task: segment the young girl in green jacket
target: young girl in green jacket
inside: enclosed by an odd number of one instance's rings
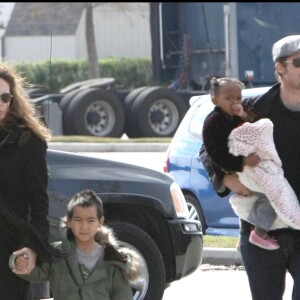
[[[138,261],[137,255],[128,249],[122,247],[122,251],[118,250],[118,241],[114,238],[112,230],[104,225],[103,206],[100,198],[91,190],[84,190],[75,195],[69,202],[66,223],[67,227],[62,228],[61,235],[61,241],[53,243],[54,248],[61,250],[67,254],[66,258],[62,258],[50,263],[44,263],[40,266],[36,266],[29,275],[23,269],[26,264],[26,258],[18,256],[17,258],[12,255],[10,261],[13,272],[24,279],[32,282],[49,281],[51,290],[55,300],[80,300],[87,299],[96,300],[100,299],[115,300],[132,300],[133,296],[129,281],[136,280],[140,273],[140,264]]]

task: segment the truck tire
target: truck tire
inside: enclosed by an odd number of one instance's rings
[[[142,259],[145,263],[145,266],[143,274],[137,284],[132,286],[134,293],[133,300],[155,300],[162,299],[165,288],[165,273],[164,262],[160,252],[157,246],[150,236],[143,230],[131,224],[123,222],[114,222],[106,224],[111,227],[120,241],[125,242],[124,246],[127,246],[141,255]]]
[[[78,90],[72,90],[64,95],[59,103],[62,113],[63,127],[63,131],[64,135],[70,135],[74,134],[74,127],[70,126],[70,129],[67,123],[67,113],[69,105],[72,100],[79,92]]]
[[[69,92],[64,95],[59,103],[59,105],[63,113],[67,113],[66,112],[69,106],[70,102],[75,96],[76,95],[81,91],[78,90],[73,90]]]
[[[138,137],[172,137],[175,133],[182,119],[186,112],[186,106],[181,97],[173,91],[171,89],[158,87],[150,87],[139,94],[133,104],[130,115],[130,122],[132,127],[136,123]]]
[[[125,114],[123,106],[117,97],[113,94],[101,88],[89,88],[78,93],[69,104],[66,115],[65,122],[69,132],[73,131],[77,135],[87,135],[107,137],[121,137],[124,131],[125,118]]]
[[[124,130],[126,134],[129,138],[134,138],[138,136],[136,132],[136,128],[137,128],[136,124],[132,124],[130,121],[130,115],[132,107],[133,104],[139,94],[143,91],[149,87],[140,87],[131,91],[126,97],[124,101],[125,113],[125,117],[126,119],[125,124],[125,128]]]
[[[196,197],[190,194],[184,194],[185,200],[186,200],[189,212],[189,219],[200,221],[202,227],[202,231],[204,235],[207,227],[205,220],[204,214],[202,209]]]

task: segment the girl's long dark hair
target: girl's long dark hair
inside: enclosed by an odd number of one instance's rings
[[[28,247],[35,251],[37,255],[38,263],[46,261],[50,263],[57,258],[64,258],[66,255],[61,251],[52,247],[52,245],[40,237],[40,236],[33,226],[27,222],[16,215],[4,202],[2,197],[0,197],[0,235],[1,243],[7,252],[8,255],[12,254],[12,251],[18,250],[22,247]]]

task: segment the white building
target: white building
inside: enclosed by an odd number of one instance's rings
[[[2,59],[11,62],[34,61],[42,61],[49,60],[50,55],[52,59],[83,59],[87,57],[85,33],[85,3],[75,2],[44,3],[40,2],[16,2],[2,39]],[[134,58],[141,57],[151,57],[151,45],[149,15],[149,3],[145,2],[121,2],[117,3],[107,2],[100,3],[95,2],[96,5],[93,11],[97,52],[99,59],[111,56],[116,57]]]

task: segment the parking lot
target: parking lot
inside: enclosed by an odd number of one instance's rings
[[[164,294],[163,300],[172,300],[176,299],[191,300],[201,299],[208,300],[252,300],[245,271],[241,270],[231,270],[223,266],[215,266],[212,268],[202,264],[195,272],[179,281],[172,283],[171,287],[167,288]],[[282,300],[290,300],[292,292],[292,280],[289,274],[287,274],[286,287],[286,291]]]

